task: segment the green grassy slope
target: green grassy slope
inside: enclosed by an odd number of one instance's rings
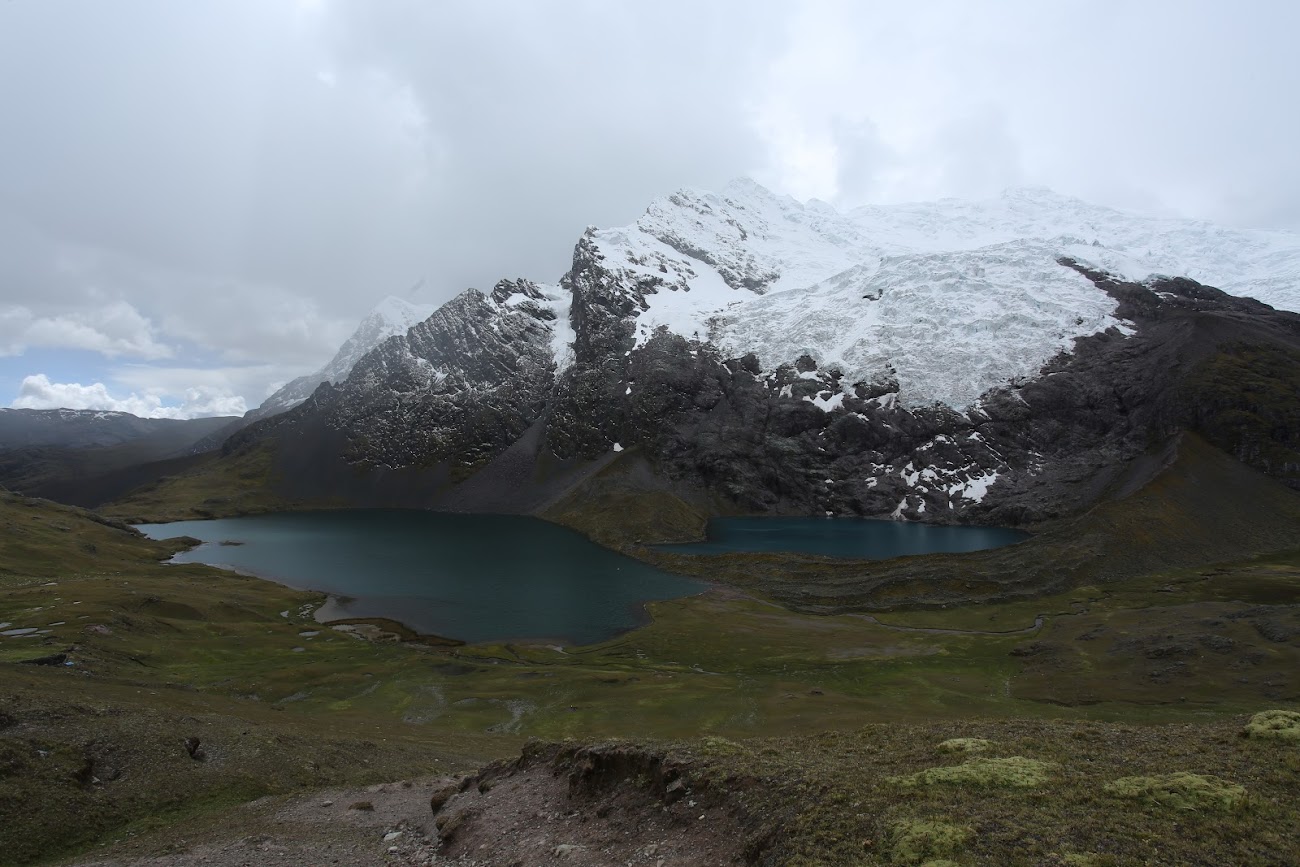
[[[509,738],[450,732],[433,741],[398,715],[285,713],[285,706],[256,699],[247,683],[328,679],[292,650],[302,643],[300,608],[316,598],[269,583],[205,567],[172,567],[160,563],[177,545],[154,542],[75,508],[0,493],[0,631],[36,628],[36,633],[0,636],[0,863],[22,863],[82,847],[107,835],[184,818],[265,794],[341,782],[379,781],[470,766],[511,747]],[[380,646],[341,637],[321,650],[327,666],[356,671],[360,680],[379,658],[414,655],[405,648]],[[208,759],[196,762],[184,747],[186,738],[199,737]],[[64,653],[70,665],[31,665],[23,661]],[[293,610],[293,625],[279,612]]]
[[[328,503],[305,504],[287,500],[273,492],[273,465],[276,442],[267,441],[228,455],[214,452],[201,456],[176,472],[134,489],[112,502],[99,507],[101,512],[136,523],[148,523],[230,516],[283,510],[307,506],[323,507]]]
[[[18,863],[153,823],[200,815],[261,793],[459,768],[515,750],[522,738],[745,739],[738,756],[745,770],[804,793],[808,809],[790,820],[791,856],[848,864],[828,841],[861,831],[876,842],[861,863],[888,863],[899,821],[944,821],[973,829],[953,856],[961,863],[987,863],[990,852],[1025,853],[1023,864],[1049,850],[1006,833],[1012,821],[1047,840],[1074,840],[1072,853],[1098,852],[1100,824],[1078,829],[1073,812],[1129,803],[1097,794],[1120,767],[1219,774],[1266,800],[1293,767],[1246,768],[1226,734],[1243,713],[1300,706],[1300,554],[1283,552],[1209,566],[1183,562],[1222,549],[1220,540],[1195,538],[1219,507],[1196,491],[1225,479],[1238,486],[1217,495],[1228,509],[1290,502],[1268,486],[1243,485],[1194,440],[1182,460],[1153,487],[1097,510],[1078,550],[1106,556],[1067,571],[1059,593],[998,603],[860,614],[798,612],[722,587],[696,598],[654,604],[651,625],[600,645],[576,648],[505,644],[447,648],[361,641],[313,622],[319,596],[215,569],[159,564],[176,546],[147,540],[81,510],[0,495],[0,623],[38,633],[0,637],[0,857]],[[1050,787],[1071,793],[1062,802],[1017,791],[980,813],[966,789],[922,788],[900,794],[876,778],[957,761],[930,756],[938,740],[972,732],[1008,746],[998,748],[1070,769]],[[1284,815],[1248,807],[1213,826],[1214,839],[1259,838]],[[1123,864],[1177,831],[1158,815],[1112,852]],[[1199,766],[1177,749],[1163,765],[1143,745],[1169,743],[1187,726],[1190,741],[1224,748]],[[1073,738],[1080,725],[1096,743],[1119,745],[1092,769],[1043,732]],[[899,571],[942,560],[948,579],[975,581],[988,562],[979,555],[884,564]],[[1127,573],[1103,534],[1106,527],[1132,532],[1131,519],[1143,519]],[[828,768],[835,754],[876,756],[842,786]],[[872,804],[868,826],[843,826],[853,799]],[[1259,546],[1277,542],[1273,516],[1256,514]],[[22,660],[63,652],[72,666],[32,666]],[[185,738],[198,736],[211,760],[197,763],[183,747]],[[808,582],[825,582],[833,570],[809,574]]]
[[[718,798],[734,799],[746,810],[769,862],[798,867],[817,865],[1090,865],[1290,864],[1300,862],[1300,804],[1293,792],[1300,770],[1300,744],[1293,740],[1242,736],[1247,717],[1193,725],[1134,726],[1114,723],[967,720],[947,723],[870,725],[850,732],[809,733],[798,738],[737,741],[714,739],[667,748],[664,752],[685,769],[693,797],[711,807]]]

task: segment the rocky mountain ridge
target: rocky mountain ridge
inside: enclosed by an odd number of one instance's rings
[[[231,438],[227,451],[270,440],[296,443],[285,489],[324,493],[320,480],[369,476],[364,503],[531,510],[555,496],[554,467],[603,466],[612,461],[644,461],[650,476],[708,511],[856,514],[921,520],[1032,523],[1081,509],[1121,478],[1128,464],[1183,428],[1205,428],[1213,416],[1198,389],[1203,366],[1247,347],[1276,355],[1282,405],[1266,412],[1287,414],[1286,382],[1300,346],[1300,317],[1179,277],[1151,276],[1147,268],[1172,264],[1202,274],[1232,268],[1265,245],[1271,254],[1230,286],[1281,291],[1299,255],[1282,233],[1249,235],[1191,223],[1132,218],[1040,190],[1010,192],[997,201],[836,211],[820,203],[800,204],[743,181],[718,194],[683,191],[655,203],[633,227],[584,232],[567,273],[555,284],[503,280],[487,295],[470,289],[408,332],[388,339],[358,361],[346,381],[320,388],[299,407]],[[1219,435],[1222,441],[1249,439],[1242,458],[1289,481],[1296,473],[1290,429],[1251,421]],[[300,484],[308,466],[335,466],[310,485]],[[469,502],[456,494],[468,484],[476,493]]]
[[[436,306],[415,304],[395,296],[388,296],[372,309],[326,365],[313,373],[293,379],[277,390],[255,409],[245,415],[251,421],[285,411],[302,402],[323,382],[338,383],[346,379],[355,365],[365,354],[391,336],[405,333],[411,327],[429,317],[436,310]]]

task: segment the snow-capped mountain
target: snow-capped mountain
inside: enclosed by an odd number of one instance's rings
[[[318,371],[295,379],[284,385],[248,414],[249,419],[263,418],[289,409],[305,400],[323,382],[337,383],[346,379],[357,362],[367,353],[391,336],[404,334],[414,325],[429,317],[438,308],[434,305],[419,305],[394,296],[388,296],[373,308],[331,360]]]
[[[1291,232],[1231,230],[1202,221],[1136,216],[1036,187],[1011,188],[995,199],[972,201],[945,199],[932,202],[858,208],[842,213],[817,200],[804,203],[772,193],[750,180],[737,180],[719,194],[684,190],[652,204],[634,228],[681,251],[700,250],[725,272],[743,273],[767,288],[784,289],[808,286],[832,274],[888,256],[968,251],[1016,241],[1035,240],[1049,242],[1065,253],[1092,260],[1131,280],[1140,281],[1154,275],[1181,276],[1287,310],[1300,304],[1300,235]]]
[[[562,353],[563,318],[568,314],[568,295],[555,286],[542,286],[523,280],[499,282],[489,296],[472,289],[452,300],[404,334],[391,337],[360,360],[339,392],[336,408],[339,426],[350,428],[364,418],[370,445],[355,456],[393,467],[423,465],[432,455],[472,465],[488,460],[523,434],[540,412],[553,385],[556,355]]]
[[[682,191],[654,203],[634,226],[592,232],[592,242],[607,267],[629,285],[641,287],[645,309],[636,319],[638,346],[659,326],[688,338],[706,338],[729,354],[755,353],[766,362],[779,363],[807,354],[824,366],[839,368],[850,382],[876,379],[893,365],[905,405],[941,402],[962,409],[990,387],[1035,374],[1042,364],[1081,337],[1124,325],[1111,316],[1115,302],[1084,278],[1055,261],[1064,255],[1138,282],[1157,276],[1183,276],[1286,309],[1300,309],[1300,236],[1284,233],[1230,231],[1199,222],[1135,217],[1035,188],[1009,190],[996,200],[861,208],[842,214],[821,202],[802,203],[775,195],[751,181],[737,181],[720,194]]]
[[[1032,521],[1083,507],[1123,474],[1130,461],[1177,430],[1206,428],[1219,375],[1206,370],[1256,346],[1287,360],[1300,349],[1300,317],[1208,287],[1210,283],[1296,307],[1300,238],[1283,233],[1229,231],[1201,223],[1130,216],[1039,189],[1013,190],[994,200],[863,208],[841,213],[820,202],[800,203],[743,180],[717,194],[684,190],[655,202],[633,226],[587,230],[575,246],[572,267],[554,284],[502,280],[488,295],[470,289],[404,334],[394,334],[356,361],[348,378],[319,388],[301,406],[232,438],[229,449],[290,434],[295,456],[281,467],[297,496],[336,495],[345,488],[367,503],[529,510],[577,477],[565,474],[615,461],[644,462],[643,483],[666,485],[717,510],[850,513],[936,520]],[[1300,462],[1288,429],[1263,423],[1246,437],[1217,433],[1243,459],[1292,481]]]

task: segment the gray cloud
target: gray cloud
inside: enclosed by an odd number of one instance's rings
[[[1300,165],[1292,156],[1300,119],[1289,107],[1300,69],[1288,42],[1300,15],[1291,5],[1100,0],[900,3],[669,2],[654,4],[479,2],[424,3],[417,0],[117,0],[107,3],[18,1],[0,5],[0,302],[0,370],[17,376],[27,348],[92,350],[107,360],[83,379],[183,403],[186,377],[255,405],[271,382],[319,367],[373,303],[427,278],[416,300],[428,302],[514,274],[552,280],[561,273],[584,225],[628,223],[653,198],[684,185],[713,187],[748,173],[784,192],[841,204],[992,194],[1008,183],[1039,183],[1107,204],[1247,224],[1300,225]],[[141,361],[126,382],[111,358]]]
[[[65,315],[38,316],[26,307],[13,306],[0,309],[0,355],[20,355],[30,347],[82,349],[98,352],[109,358],[125,355],[150,359],[166,358],[174,354],[171,348],[155,341],[153,324],[127,302],[119,300],[101,306],[75,310]]]

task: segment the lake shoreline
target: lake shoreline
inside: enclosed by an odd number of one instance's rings
[[[488,643],[592,645],[616,638],[652,622],[645,603],[661,599],[680,598],[706,591],[712,583],[670,572],[600,546],[575,531],[532,516],[481,516],[406,510],[354,510],[346,511],[278,514],[136,527],[154,538],[186,536],[187,547],[173,556],[173,563],[202,563],[323,597],[316,619],[324,625],[369,625],[378,640],[400,640],[445,647]]]

